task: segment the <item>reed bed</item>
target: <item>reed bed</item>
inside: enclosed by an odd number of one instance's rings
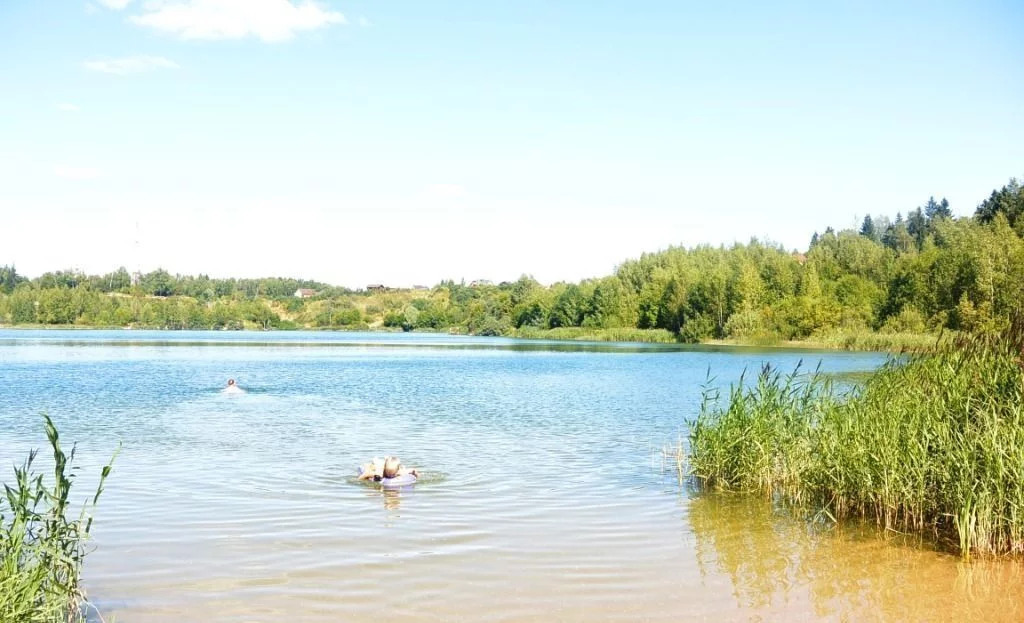
[[[889,332],[864,330],[838,331],[811,336],[805,340],[793,342],[797,345],[813,346],[832,349],[856,351],[878,351],[899,352],[907,350],[928,350],[934,348],[940,340],[940,335],[927,333]]]
[[[65,453],[60,446],[58,431],[49,417],[44,415],[46,434],[54,456],[53,481],[33,472],[37,451],[32,451],[26,461],[14,470],[14,483],[4,485],[4,496],[0,503],[0,623],[70,623],[84,620],[83,609],[86,603],[80,583],[82,568],[87,551],[86,546],[92,524],[88,511],[94,509],[114,460],[104,467],[95,493],[77,516],[73,518],[69,497],[75,475],[73,465],[75,450]]]
[[[759,492],[836,522],[851,517],[868,518],[887,530],[928,535],[963,556],[1024,554],[1024,323],[1019,319],[999,335],[957,336],[925,351],[905,353],[894,358],[853,391],[838,392],[827,377],[816,373],[782,375],[766,367],[753,383],[734,385],[724,405],[717,395],[708,395],[699,416],[690,424],[688,470],[702,488]]]
[[[530,339],[570,340],[614,342],[669,343],[674,343],[679,341],[676,335],[664,329],[608,328],[564,327],[549,329],[541,329],[524,326],[511,332],[511,337]]]

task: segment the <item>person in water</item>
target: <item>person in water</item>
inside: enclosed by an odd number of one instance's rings
[[[226,386],[223,391],[230,393],[236,393],[245,392],[237,384],[233,378],[229,378]]]
[[[416,469],[407,469],[401,462],[398,457],[393,456],[389,456],[384,459],[375,458],[371,461],[362,465],[359,480],[369,480],[380,481],[383,479],[390,479],[406,475],[410,475],[418,479],[418,473]]]

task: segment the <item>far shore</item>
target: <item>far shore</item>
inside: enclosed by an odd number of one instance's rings
[[[732,338],[703,340],[697,343],[680,341],[673,333],[659,329],[592,329],[572,327],[568,328],[544,329],[526,328],[514,330],[506,335],[476,337],[503,337],[511,339],[666,344],[684,344],[720,347],[788,349],[804,349],[838,351],[892,352],[933,348],[940,338],[940,334],[918,333],[888,333],[868,331],[859,331],[822,336],[813,336],[804,340],[788,340],[765,337],[745,339]],[[408,332],[398,328],[363,326],[354,327],[300,327],[284,329],[247,326],[241,329],[229,328],[186,329],[190,331],[230,332],[238,331],[281,332],[307,331],[315,332],[448,334],[454,336],[472,336],[473,334],[455,330],[430,330],[416,329]],[[59,331],[79,330],[98,331],[128,331],[141,330],[177,332],[182,330],[163,327],[22,324],[0,324],[1,330],[36,330]]]

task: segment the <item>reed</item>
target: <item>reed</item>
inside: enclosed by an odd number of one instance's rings
[[[834,400],[830,381],[817,371],[807,374],[798,366],[792,373],[784,375],[768,366],[763,367],[753,383],[748,385],[745,378],[730,388],[726,406],[721,408],[721,397],[718,391],[705,388],[700,415],[690,426],[689,441],[691,450],[688,465],[703,487],[761,492],[770,496],[780,493],[788,500],[796,501],[803,498],[802,484],[811,461],[813,431],[823,411],[831,406]]]
[[[14,483],[4,485],[4,497],[0,502],[0,623],[66,623],[84,620],[83,607],[86,602],[80,583],[82,567],[87,553],[86,545],[93,522],[89,512],[94,509],[113,464],[113,458],[103,469],[95,493],[75,518],[70,507],[70,493],[75,475],[73,465],[75,449],[65,454],[60,445],[58,432],[50,417],[44,416],[46,433],[54,458],[53,481],[34,471],[37,452],[33,450],[21,466],[14,469]]]
[[[608,328],[564,327],[549,329],[542,329],[524,326],[512,331],[510,337],[529,339],[569,340],[615,342],[672,343],[679,341],[676,335],[664,329]]]
[[[842,350],[859,351],[878,351],[899,352],[907,350],[928,350],[934,348],[940,340],[939,334],[923,333],[891,332],[874,331],[864,329],[858,330],[837,331],[815,335],[792,344]]]
[[[963,555],[1024,554],[1024,322],[1016,320],[1009,329],[994,335],[957,336],[927,350],[896,356],[861,385],[845,393],[838,392],[822,374],[784,376],[765,368],[754,384],[733,386],[725,405],[712,394],[690,426],[687,470],[703,488],[757,491],[837,521],[850,517],[866,517],[888,530],[926,534]]]

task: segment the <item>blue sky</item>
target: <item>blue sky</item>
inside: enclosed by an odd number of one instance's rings
[[[432,284],[447,278],[507,280],[528,273],[547,283],[609,274],[620,261],[672,245],[745,241],[754,236],[803,250],[814,230],[851,226],[867,213],[893,215],[945,195],[957,214],[968,214],[991,190],[1024,173],[1023,4],[1018,2],[902,3],[468,2],[225,0],[3,0],[0,17],[0,264],[14,263],[24,275],[72,267],[92,273],[127,268],[229,276],[302,276],[347,286]]]

